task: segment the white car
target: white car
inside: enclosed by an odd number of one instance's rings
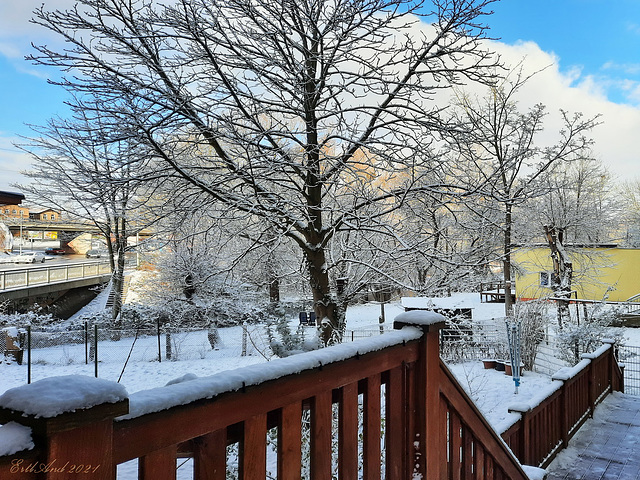
[[[13,256],[13,263],[34,263],[39,262],[44,263],[46,258],[42,252],[24,252],[21,254]]]

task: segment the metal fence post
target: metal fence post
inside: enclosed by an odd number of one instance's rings
[[[27,383],[30,384],[31,382],[31,368],[32,364],[31,359],[31,325],[27,325],[27,352],[28,356],[27,369]]]
[[[96,379],[98,376],[98,326],[96,323],[94,326],[94,356],[95,374]]]
[[[88,323],[86,320],[84,323],[84,336],[85,356],[85,364],[88,365],[89,358],[88,343]]]
[[[157,333],[158,353],[158,361],[161,362],[162,355],[161,352],[161,335],[160,324],[160,320],[158,317],[157,322]]]
[[[248,334],[247,329],[246,322],[243,322],[242,329],[243,327],[242,340],[242,351],[241,356],[246,356],[247,352],[247,338]]]

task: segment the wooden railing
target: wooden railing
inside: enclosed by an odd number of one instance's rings
[[[624,379],[623,372],[615,359],[613,343],[607,343],[593,354],[585,354],[582,361],[573,368],[562,369],[552,377],[555,382],[554,391],[545,393],[539,401],[534,400],[532,405],[525,404],[511,407],[510,411],[518,413],[521,418],[501,435],[511,449],[524,464],[545,467],[552,461],[558,451],[566,447],[570,439],[593,413],[596,406],[610,391],[624,391]]]
[[[235,468],[239,479],[265,479],[268,469],[280,480],[308,479],[323,480],[337,476],[341,479],[422,479],[527,480],[521,464],[480,413],[439,357],[438,330],[444,326],[443,317],[429,312],[409,312],[396,318],[396,331],[378,337],[342,345],[130,395],[128,400],[97,405],[49,418],[37,418],[18,410],[0,408],[0,424],[13,421],[32,428],[35,449],[0,458],[0,478],[22,480],[75,478],[68,469],[81,465],[86,471],[82,478],[101,480],[114,479],[117,465],[137,458],[138,477],[142,480],[175,479],[177,457],[193,458],[193,477],[198,480],[226,480],[228,468]],[[507,440],[516,451],[541,433],[537,423],[523,419],[522,427]],[[603,393],[604,380],[596,376],[615,370],[611,362],[601,369],[599,357],[591,361],[594,376],[590,383],[589,400]],[[275,447],[271,456],[267,449],[268,437]],[[230,457],[229,446],[238,453]],[[32,389],[36,383],[19,388]]]

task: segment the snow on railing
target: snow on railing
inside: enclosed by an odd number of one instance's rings
[[[269,474],[283,480],[307,478],[385,478],[396,480],[411,478],[462,478],[527,480],[527,476],[513,452],[526,462],[538,463],[526,446],[536,437],[546,437],[543,427],[526,415],[552,400],[541,401],[539,407],[529,407],[503,440],[484,418],[439,357],[439,331],[444,325],[444,318],[433,313],[416,311],[398,316],[392,333],[201,378],[186,376],[166,387],[128,395],[119,384],[89,377],[59,377],[13,389],[0,396],[0,422],[9,430],[13,439],[22,436],[0,459],[0,477],[18,480],[67,479],[70,474],[83,473],[83,478],[94,480],[113,480],[117,466],[136,459],[136,476],[142,480],[174,478],[178,458],[190,457],[193,479],[225,479],[228,470],[236,471],[238,478],[264,478]],[[592,375],[602,375],[615,369],[596,368],[609,354],[609,350],[590,362]],[[592,379],[588,398],[596,398],[604,379]],[[582,386],[580,373],[562,385],[563,392],[571,382]],[[558,416],[562,411],[557,408],[550,413]],[[533,475],[540,471],[527,469]]]

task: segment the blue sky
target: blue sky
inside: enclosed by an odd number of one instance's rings
[[[635,155],[635,138],[640,132],[640,0],[503,0],[493,5],[495,14],[486,18],[492,36],[502,40],[492,45],[510,62],[517,63],[523,55],[527,56],[526,64],[533,70],[553,65],[550,70],[539,76],[529,90],[531,102],[542,102],[552,110],[563,108],[572,111],[584,111],[585,115],[602,114],[605,125],[598,129],[596,150],[603,160],[611,165],[614,173],[628,178],[640,176],[640,164]],[[18,172],[28,166],[28,159],[12,146],[19,135],[29,135],[28,123],[42,124],[53,115],[65,113],[64,100],[67,93],[47,83],[46,77],[53,72],[29,64],[22,58],[32,52],[29,42],[53,44],[56,40],[40,28],[29,23],[30,12],[41,4],[43,0],[0,0],[0,160],[0,189],[14,189],[8,184],[23,181]],[[44,0],[46,8],[61,8],[73,6],[73,0]]]
[[[640,80],[640,1],[636,0],[504,0],[493,5],[495,14],[488,18],[492,36],[501,37],[503,42],[510,44],[520,41],[534,41],[543,51],[555,53],[559,57],[561,70],[580,69],[583,74],[596,76],[606,88],[608,98],[615,102],[629,102],[636,105],[640,105],[640,96],[637,91]]]

